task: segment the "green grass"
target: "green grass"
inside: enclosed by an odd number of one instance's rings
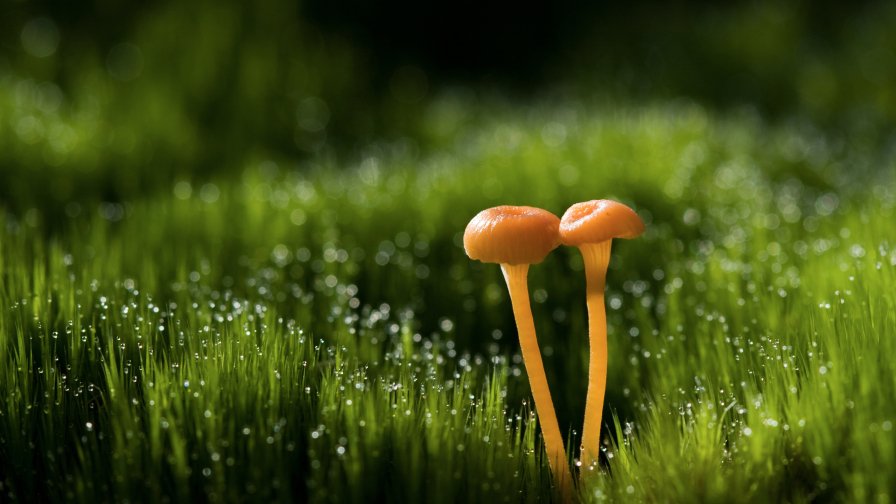
[[[465,224],[479,209],[501,203],[538,205],[559,214],[573,202],[613,196],[634,206],[649,225],[643,238],[615,244],[608,280],[610,359],[602,466],[582,473],[582,500],[689,502],[825,501],[890,502],[895,494],[889,476],[896,471],[896,339],[896,244],[891,242],[896,200],[893,155],[823,134],[801,123],[766,124],[747,113],[715,114],[686,103],[658,103],[646,106],[555,104],[519,110],[494,105],[437,150],[417,152],[403,143],[373,145],[356,163],[320,158],[298,170],[280,160],[251,163],[238,175],[217,179],[172,181],[163,193],[135,194],[121,205],[93,198],[67,209],[71,217],[58,223],[52,203],[33,199],[33,209],[0,215],[0,500],[133,501],[538,501],[551,497],[551,480],[531,408],[508,300],[498,267],[468,261],[459,242]],[[559,419],[576,449],[587,374],[584,275],[576,250],[559,249],[530,273],[533,309]]]

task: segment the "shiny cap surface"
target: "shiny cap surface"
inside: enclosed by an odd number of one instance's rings
[[[475,216],[466,227],[464,235],[464,248],[469,258],[483,262],[515,265],[540,263],[560,243],[559,228],[560,221],[557,216],[543,209],[525,206],[499,206],[484,210]]]
[[[615,238],[632,239],[642,234],[645,228],[643,221],[631,208],[621,203],[610,200],[593,200],[572,205],[565,213],[560,222],[559,231],[563,245],[578,246],[588,243],[598,243]]]

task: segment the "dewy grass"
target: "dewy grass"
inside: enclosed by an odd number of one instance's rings
[[[143,195],[123,204],[96,201],[71,208],[71,221],[47,225],[42,201],[32,211],[0,216],[0,501],[192,500],[367,501],[541,501],[550,498],[550,473],[533,416],[498,270],[470,263],[458,242],[467,217],[499,201],[522,201],[558,212],[577,200],[626,195],[643,211],[648,231],[609,264],[614,279],[606,294],[610,352],[605,418],[614,436],[604,436],[600,466],[579,476],[584,501],[889,501],[894,495],[890,475],[896,472],[896,340],[896,251],[891,237],[896,203],[892,157],[848,148],[798,126],[771,127],[744,116],[714,117],[691,105],[657,105],[636,109],[592,110],[588,116],[546,108],[507,114],[471,126],[451,150],[422,155],[378,145],[357,168],[286,173],[264,163],[237,178],[176,185],[170,194]],[[587,366],[586,332],[580,257],[560,248],[530,274],[537,328],[561,425],[576,447]]]
[[[38,274],[27,283],[39,293],[3,304],[16,341],[5,347],[12,361],[27,360],[28,366],[4,367],[4,399],[10,404],[3,417],[4,487],[10,496],[100,500],[109,495],[184,500],[201,493],[222,498],[240,492],[263,500],[309,496],[362,500],[372,492],[400,499],[421,499],[436,488],[438,498],[451,501],[486,494],[521,493],[533,478],[534,436],[520,435],[529,419],[509,412],[505,401],[507,365],[490,369],[468,355],[449,359],[439,337],[401,345],[409,326],[385,306],[361,316],[347,314],[332,323],[329,343],[311,338],[292,320],[286,320],[262,304],[215,291],[187,290],[161,305],[126,281],[123,286],[101,289],[95,284],[80,286],[65,275],[64,257],[58,267]],[[378,360],[359,360],[356,355],[372,352],[363,346],[376,345]],[[456,484],[477,475],[477,484],[471,488]],[[336,489],[333,478],[346,481]],[[44,444],[36,454],[32,444]],[[49,319],[34,314],[53,313]]]

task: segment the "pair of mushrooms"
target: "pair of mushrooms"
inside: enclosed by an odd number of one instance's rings
[[[471,259],[500,264],[508,287],[519,336],[521,349],[544,439],[550,467],[559,491],[567,499],[571,494],[571,476],[536,337],[527,284],[529,265],[542,262],[549,252],[561,244],[578,247],[582,254],[585,266],[590,349],[588,386],[580,460],[588,468],[598,460],[602,410],[606,386],[607,364],[606,318],[604,296],[606,274],[610,258],[612,238],[635,238],[644,231],[644,224],[635,212],[624,204],[609,200],[594,200],[572,205],[560,219],[544,209],[522,206],[499,206],[482,211],[471,220],[464,233],[464,249]]]

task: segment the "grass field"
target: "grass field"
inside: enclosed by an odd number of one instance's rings
[[[432,117],[433,130],[452,131],[437,146],[420,150],[407,142],[373,144],[353,161],[316,157],[301,166],[262,158],[219,178],[158,182],[159,190],[129,193],[121,204],[90,192],[62,210],[40,199],[41,187],[68,175],[57,171],[16,173],[31,207],[0,214],[0,501],[223,501],[408,502],[543,501],[554,496],[500,268],[469,261],[460,243],[464,226],[477,211],[498,204],[535,205],[560,214],[573,202],[615,198],[635,208],[648,225],[640,239],[615,243],[608,279],[609,369],[602,464],[578,475],[582,501],[684,502],[892,502],[896,497],[891,475],[896,473],[896,242],[896,150],[818,131],[802,120],[767,123],[748,111],[713,112],[683,101],[644,105],[556,103],[527,107],[455,103]],[[581,427],[587,369],[584,273],[578,251],[560,248],[529,273],[532,306],[554,400],[573,456]],[[451,120],[476,115],[460,126]]]

